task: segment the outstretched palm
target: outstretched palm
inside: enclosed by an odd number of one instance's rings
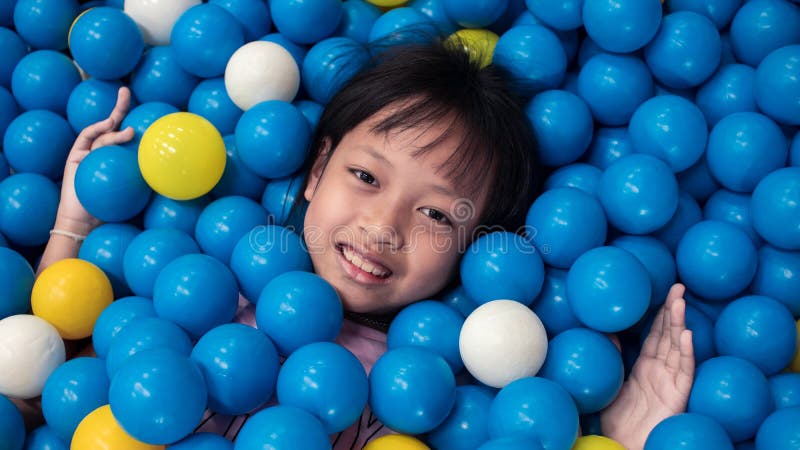
[[[695,365],[691,331],[686,329],[685,316],[684,286],[676,284],[671,289],[664,305],[655,317],[650,331],[643,345],[639,358],[635,363],[631,373],[614,402],[602,412],[601,419],[603,434],[614,439],[630,450],[642,450],[651,430],[665,418],[685,411],[693,381]]]

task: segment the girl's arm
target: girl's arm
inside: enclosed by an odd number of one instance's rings
[[[82,130],[78,136],[67,158],[62,182],[61,195],[54,227],[55,232],[51,234],[37,269],[37,275],[50,265],[62,259],[77,257],[83,237],[100,224],[99,220],[89,214],[80,203],[75,192],[74,181],[78,165],[89,152],[100,147],[124,143],[132,139],[134,134],[133,129],[129,127],[121,131],[114,131],[121,123],[127,112],[130,102],[130,90],[123,86],[119,91],[116,104],[109,117]]]

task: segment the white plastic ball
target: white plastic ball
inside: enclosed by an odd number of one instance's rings
[[[137,24],[142,32],[145,43],[158,46],[169,45],[171,32],[175,23],[184,12],[193,6],[201,4],[203,0],[124,0],[124,12],[130,16]]]
[[[300,85],[300,72],[296,62],[289,52],[279,44],[265,41],[255,41],[242,46],[232,55],[227,64],[224,77],[225,86],[229,96],[238,107],[245,111],[259,103],[271,100],[282,100],[290,103],[297,93]]]
[[[459,347],[462,359],[469,373],[484,384],[500,389],[511,382],[521,378],[535,375],[544,363],[548,346],[546,331],[540,319],[530,308],[516,301],[510,300],[494,300],[480,306],[469,315],[462,326],[459,341]]]
[[[33,315],[22,314],[6,317],[0,321],[0,394],[15,398],[28,399],[41,395],[45,382],[52,372],[65,361],[65,346],[56,328],[45,320]]]

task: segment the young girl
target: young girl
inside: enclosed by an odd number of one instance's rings
[[[395,47],[350,81],[327,105],[319,123],[305,170],[304,198],[308,202],[302,231],[315,271],[335,288],[348,315],[337,341],[353,352],[368,371],[386,348],[386,330],[393,314],[404,306],[423,299],[435,298],[450,284],[457,282],[460,257],[472,240],[489,227],[515,231],[523,224],[525,212],[533,201],[542,178],[536,159],[536,145],[520,99],[513,96],[509,78],[496,67],[477,67],[467,53],[438,44]],[[649,431],[662,419],[685,410],[693,376],[694,365],[690,332],[685,329],[683,287],[676,284],[657,317],[637,361],[618,398],[602,413],[603,432],[629,449],[642,449]],[[73,184],[77,164],[93,149],[131,140],[133,129],[114,131],[126,114],[130,93],[123,87],[111,117],[82,131],[67,159],[55,229],[68,232],[51,236],[38,271],[58,260],[78,255],[79,242],[68,234],[84,236],[100,223],[79,204]],[[362,448],[369,440],[391,431],[378,422],[367,408],[359,421],[331,438],[335,449]],[[226,417],[208,413],[198,431],[215,431],[233,440],[249,416]],[[252,305],[243,302],[236,320],[255,326]]]

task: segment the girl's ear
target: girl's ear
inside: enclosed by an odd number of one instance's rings
[[[305,199],[310,202],[313,197],[325,167],[331,145],[330,139],[324,138],[322,145],[323,147],[317,156],[309,173],[305,191],[304,194]]]

